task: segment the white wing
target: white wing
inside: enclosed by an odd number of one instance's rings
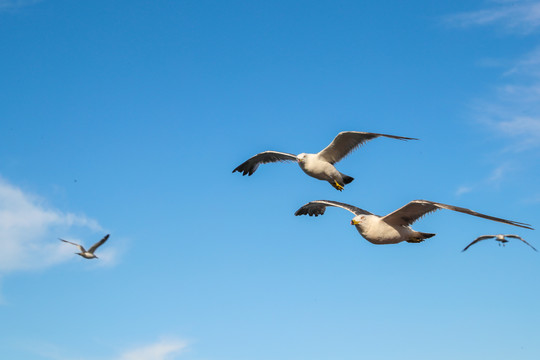
[[[463,249],[462,252],[465,251],[471,246],[475,244],[480,241],[487,239],[495,238],[497,236],[495,235],[484,235],[479,237],[472,242]]]
[[[398,136],[383,134],[364,132],[348,131],[339,133],[334,139],[330,145],[318,153],[319,158],[333,164],[341,160],[351,152],[368,141],[378,137],[385,137],[402,140],[417,140],[419,139]]]
[[[436,210],[442,209],[446,209],[455,211],[503,223],[529,229],[534,230],[529,224],[508,220],[487,215],[468,209],[445,204],[424,200],[414,200],[397,210],[383,217],[382,220],[391,225],[396,225],[407,226],[412,224],[421,217]]]
[[[538,250],[522,238],[520,236],[514,235],[512,235],[508,234],[510,235],[504,235],[505,237],[512,238],[520,240],[531,247],[531,248],[536,251]]]
[[[108,234],[103,237],[105,238],[103,238],[92,246],[88,251],[88,252],[93,254],[97,248],[107,241],[108,237],[109,239],[109,234]]]
[[[260,164],[275,162],[292,161],[297,161],[296,155],[285,153],[273,151],[265,151],[254,156],[249,159],[240,165],[232,171],[233,173],[237,171],[243,173],[244,177],[246,175],[251,176],[257,169]]]
[[[67,243],[77,246],[79,248],[80,252],[86,252],[86,251],[83,246],[66,240],[59,238],[59,240],[60,240]]]
[[[323,215],[325,211],[327,206],[339,207],[349,211],[356,215],[373,215],[369,212],[351,205],[334,201],[322,200],[316,200],[308,203],[304,205],[295,212],[295,216],[304,215],[314,216]]]

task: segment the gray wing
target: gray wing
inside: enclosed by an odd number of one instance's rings
[[[90,253],[94,253],[97,248],[106,242],[110,235],[108,233],[107,235],[106,235],[99,241],[90,247],[88,251]]]
[[[314,216],[323,215],[325,211],[327,206],[339,207],[349,211],[356,215],[373,215],[369,212],[354,206],[347,204],[334,201],[322,200],[316,200],[308,203],[304,205],[295,212],[295,216],[304,215]]]
[[[79,248],[80,252],[86,252],[86,251],[83,246],[66,240],[59,238],[59,240],[60,240],[67,243],[77,246]]]
[[[479,237],[472,242],[463,249],[462,252],[466,251],[469,247],[477,243],[478,242],[486,239],[495,238],[495,235],[484,235]]]
[[[522,238],[520,236],[514,235],[508,234],[510,235],[504,235],[505,237],[517,239],[521,240],[521,241],[530,246],[533,250],[537,251],[538,250]]]
[[[529,229],[534,230],[529,224],[519,222],[495,217],[476,212],[472,210],[468,209],[445,204],[424,200],[415,200],[382,218],[386,222],[392,225],[396,225],[408,226],[412,224],[421,217],[429,213],[439,209],[446,209],[468,214],[494,221]]]
[[[254,156],[249,159],[237,167],[232,171],[233,173],[237,171],[242,173],[243,176],[247,175],[251,176],[257,169],[260,164],[275,162],[292,161],[297,161],[297,156],[292,154],[273,151],[265,151]]]
[[[398,136],[383,134],[365,132],[347,131],[345,132],[340,132],[334,139],[330,145],[318,153],[318,157],[332,164],[333,164],[341,160],[351,152],[368,141],[381,136],[401,140],[417,140],[419,139]]]

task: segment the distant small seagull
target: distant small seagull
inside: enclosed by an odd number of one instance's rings
[[[365,239],[374,244],[395,244],[404,241],[412,243],[418,243],[437,234],[429,233],[417,232],[410,227],[414,222],[429,213],[439,209],[446,209],[464,213],[528,229],[533,229],[527,224],[498,218],[476,212],[468,209],[425,200],[414,200],[397,210],[383,217],[375,215],[367,211],[354,206],[334,201],[320,200],[307,203],[294,213],[296,216],[301,215],[308,215],[313,216],[323,215],[327,206],[339,207],[352,212],[356,216],[351,220],[351,225],[355,225],[357,230]]]
[[[472,242],[463,249],[462,252],[465,251],[471,246],[483,240],[495,238],[494,239],[499,242],[499,247],[502,243],[502,246],[506,246],[504,245],[509,241],[505,239],[508,238],[512,238],[521,240],[523,242],[529,246],[534,250],[537,251],[537,249],[535,248],[530,244],[522,238],[520,236],[509,234],[499,234],[495,235],[484,235],[479,237]]]
[[[98,258],[98,257],[94,255],[94,253],[98,247],[99,247],[106,242],[110,235],[108,234],[107,234],[99,241],[90,247],[87,252],[82,245],[78,244],[59,238],[61,241],[74,245],[78,247],[80,251],[80,253],[75,253],[87,259],[89,259]]]
[[[308,175],[320,180],[328,181],[333,187],[340,191],[344,189],[345,184],[352,182],[354,178],[341,173],[333,165],[341,160],[358,147],[370,140],[380,137],[386,137],[401,140],[417,140],[419,139],[391,135],[365,132],[348,131],[339,133],[334,139],[331,144],[317,154],[302,153],[297,156],[293,154],[271,151],[267,151],[257,154],[246,161],[233,170],[233,173],[237,171],[250,176],[255,172],[260,164],[275,162],[292,161],[298,162],[301,169]]]

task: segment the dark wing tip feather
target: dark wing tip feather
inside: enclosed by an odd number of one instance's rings
[[[294,215],[296,216],[305,215],[314,216],[316,217],[325,213],[326,206],[324,205],[313,203],[311,202],[304,205],[296,211]]]

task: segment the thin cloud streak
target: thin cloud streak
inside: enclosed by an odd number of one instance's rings
[[[43,1],[41,0],[0,0],[0,11],[14,10],[23,7],[35,4],[36,3]]]
[[[169,339],[167,340],[162,340],[155,343],[124,352],[117,360],[174,360],[185,350],[188,345],[186,341],[178,339]]]
[[[537,29],[540,25],[540,1],[529,1],[525,0],[520,2],[504,3],[491,8],[451,15],[445,19],[451,25],[464,27],[488,25],[499,25],[509,31],[527,34]]]

